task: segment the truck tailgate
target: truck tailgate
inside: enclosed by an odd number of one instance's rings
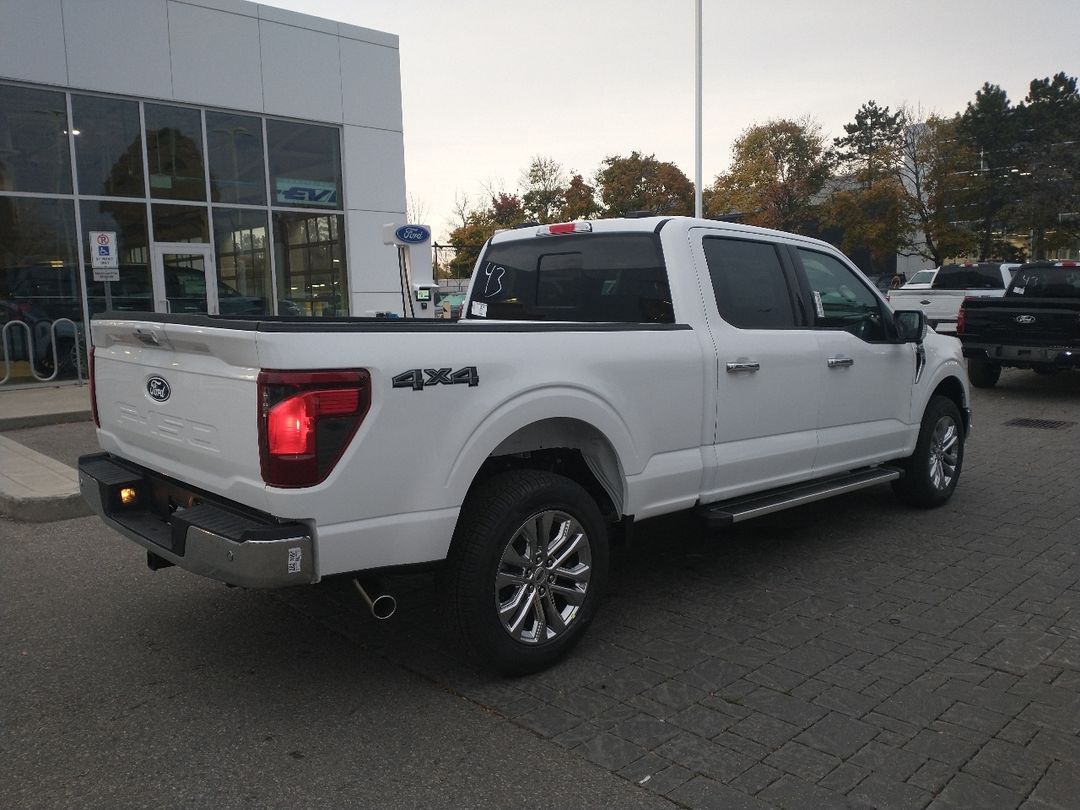
[[[951,333],[955,331],[958,312],[965,297],[1001,297],[1005,290],[894,290],[889,292],[889,301],[894,310],[922,310],[927,319],[937,330]]]
[[[195,486],[259,509],[265,508],[265,491],[260,470],[257,412],[258,349],[255,331],[118,319],[93,322],[95,391],[100,424],[98,436],[103,449]]]
[[[1008,343],[1018,345],[1045,346],[1068,346],[1080,343],[1080,301],[1075,309],[1071,309],[1060,300],[1023,298],[1012,296],[988,306],[975,301],[967,306],[965,335],[968,339],[992,343]]]

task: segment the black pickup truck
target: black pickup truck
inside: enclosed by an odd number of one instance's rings
[[[1065,369],[1080,368],[1080,261],[1042,261],[1023,265],[1016,271],[1003,298],[968,298],[962,303],[957,324],[957,335],[962,342],[971,384],[986,389],[995,385],[1003,367],[1028,368],[1043,374],[1052,374]]]

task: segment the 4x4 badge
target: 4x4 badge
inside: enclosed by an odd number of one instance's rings
[[[429,386],[436,385],[454,385],[463,384],[473,387],[477,386],[479,381],[477,369],[474,365],[454,371],[450,368],[441,368],[411,369],[396,375],[392,379],[393,388],[408,388],[419,391]]]

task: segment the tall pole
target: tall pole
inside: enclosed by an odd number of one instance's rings
[[[699,218],[703,217],[702,177],[702,0],[695,0],[695,148],[695,216]]]

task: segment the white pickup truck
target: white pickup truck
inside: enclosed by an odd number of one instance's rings
[[[438,568],[445,614],[476,659],[503,673],[535,670],[556,661],[585,631],[604,593],[610,542],[625,537],[633,521],[691,508],[719,526],[887,481],[910,503],[930,508],[946,502],[957,485],[970,418],[968,385],[958,340],[929,333],[921,312],[893,312],[869,281],[831,245],[791,234],[689,218],[641,218],[528,227],[494,236],[478,260],[461,321],[455,322],[393,320],[106,314],[93,320],[93,398],[102,452],[79,460],[82,494],[107,523],[146,549],[151,569],[173,565],[232,584],[274,588],[349,575],[373,603],[369,576],[425,563]]]
[[[965,298],[985,297],[998,298],[1002,297],[1011,280],[1013,272],[1020,266],[1016,263],[980,262],[979,263],[947,264],[937,270],[928,288],[901,288],[889,291],[888,298],[894,309],[918,309],[924,313],[931,327],[940,333],[955,335],[957,331],[957,319],[961,304]]]

